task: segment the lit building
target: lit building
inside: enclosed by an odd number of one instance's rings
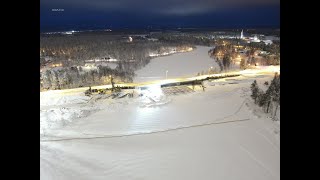
[[[259,40],[256,34],[251,40],[251,42],[260,42],[260,38]]]
[[[263,40],[263,42],[267,45],[274,43],[271,41],[273,40]]]
[[[256,43],[261,42],[263,42],[267,45],[269,45],[273,43],[272,40],[260,40],[257,35],[255,35],[252,37],[244,37],[243,32],[243,31],[242,29],[240,36],[240,38],[247,41],[247,43],[256,42]]]

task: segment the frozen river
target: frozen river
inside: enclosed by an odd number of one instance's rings
[[[150,63],[143,68],[135,72],[137,76],[134,78],[134,82],[140,82],[164,79],[166,78],[166,71],[168,71],[167,76],[169,78],[175,78],[185,76],[193,76],[202,71],[208,72],[210,67],[216,68],[218,70],[219,68],[214,59],[209,57],[208,52],[212,47],[198,46],[197,45],[196,49],[190,52],[183,53],[179,53],[168,56],[159,57],[152,59]]]

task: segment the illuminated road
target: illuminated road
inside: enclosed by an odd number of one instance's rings
[[[280,66],[263,66],[259,67],[256,67],[256,69],[245,70],[239,71],[230,72],[226,73],[214,74],[198,76],[188,77],[182,77],[170,79],[157,80],[144,82],[134,83],[129,83],[115,84],[115,86],[130,86],[139,87],[155,85],[162,85],[170,83],[176,83],[189,81],[206,79],[208,77],[219,77],[227,75],[236,75],[234,74],[243,75],[249,75],[270,73],[274,73],[276,72],[280,74]],[[82,92],[86,91],[89,87],[82,87],[80,88],[69,89],[59,90],[55,90],[54,89],[55,93],[60,93],[64,94]],[[100,89],[111,88],[111,84],[107,85],[93,86],[90,88],[95,89]]]

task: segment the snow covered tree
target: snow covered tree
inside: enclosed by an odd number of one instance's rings
[[[56,89],[60,89],[60,86],[58,74],[55,70],[52,70],[51,77],[52,86]]]
[[[70,88],[71,86],[72,88],[73,80],[70,74],[71,73],[66,72],[65,71],[65,75],[64,73],[65,77],[64,75],[65,81],[66,86]]]
[[[220,59],[218,58],[216,58],[216,63],[218,64],[220,68],[220,72],[224,71],[223,70],[223,65]]]
[[[225,54],[222,61],[223,65],[225,70],[229,68],[231,63],[231,56],[229,54]]]
[[[43,84],[43,88],[44,88],[48,89],[52,87],[51,75],[51,71],[50,70],[46,70],[42,75]]]
[[[275,74],[274,78],[271,82],[269,87],[268,88],[265,93],[261,92],[258,97],[258,103],[260,107],[264,107],[266,113],[269,113],[271,105],[275,103],[276,105],[276,112],[278,107],[278,106],[280,103],[280,79],[278,75],[279,74]],[[266,81],[264,84],[268,84]]]
[[[246,68],[246,64],[244,59],[241,59],[240,64],[240,69],[245,69]]]
[[[272,98],[272,99],[276,104],[276,108],[274,113],[274,117],[276,116],[277,110],[280,105],[280,74],[279,76],[276,72],[274,78],[271,83],[274,87],[274,94]]]
[[[253,56],[250,61],[251,65],[252,65],[256,64],[256,60]]]
[[[252,92],[251,96],[254,100],[256,104],[257,103],[257,99],[259,95],[259,88],[256,80],[254,80],[254,81],[251,85],[251,92]]]
[[[95,83],[95,79],[97,72],[95,70],[91,70],[90,73],[91,79],[92,77],[92,82]]]
[[[270,106],[272,99],[272,98],[274,95],[274,87],[271,85],[270,85],[266,92],[265,94],[264,92],[264,99],[263,99],[265,102],[260,103],[265,106],[266,106],[267,109],[266,110],[267,114],[269,111]]]
[[[269,99],[267,94],[260,90],[259,89],[258,94],[257,101],[259,106],[262,107],[266,106],[267,102],[268,104],[268,99]]]

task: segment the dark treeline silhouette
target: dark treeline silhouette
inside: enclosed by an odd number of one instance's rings
[[[180,34],[172,33],[157,33],[159,34],[155,34],[151,35],[151,37],[159,39],[159,41],[164,42],[181,44],[196,45],[210,46],[214,45],[214,41],[208,37],[210,35],[196,34],[190,34],[184,33]]]
[[[84,35],[64,36],[44,36],[40,37],[40,57],[51,57],[53,61],[58,62],[62,62],[65,66],[74,65],[83,65],[85,60],[106,58],[110,57],[121,61],[132,60],[143,60],[147,59],[149,52],[156,51],[163,51],[169,47],[176,47],[184,44],[180,43],[174,43],[158,41],[152,41],[137,39],[133,39],[133,42],[128,42],[128,36],[126,37],[118,36],[114,37],[109,35]]]

